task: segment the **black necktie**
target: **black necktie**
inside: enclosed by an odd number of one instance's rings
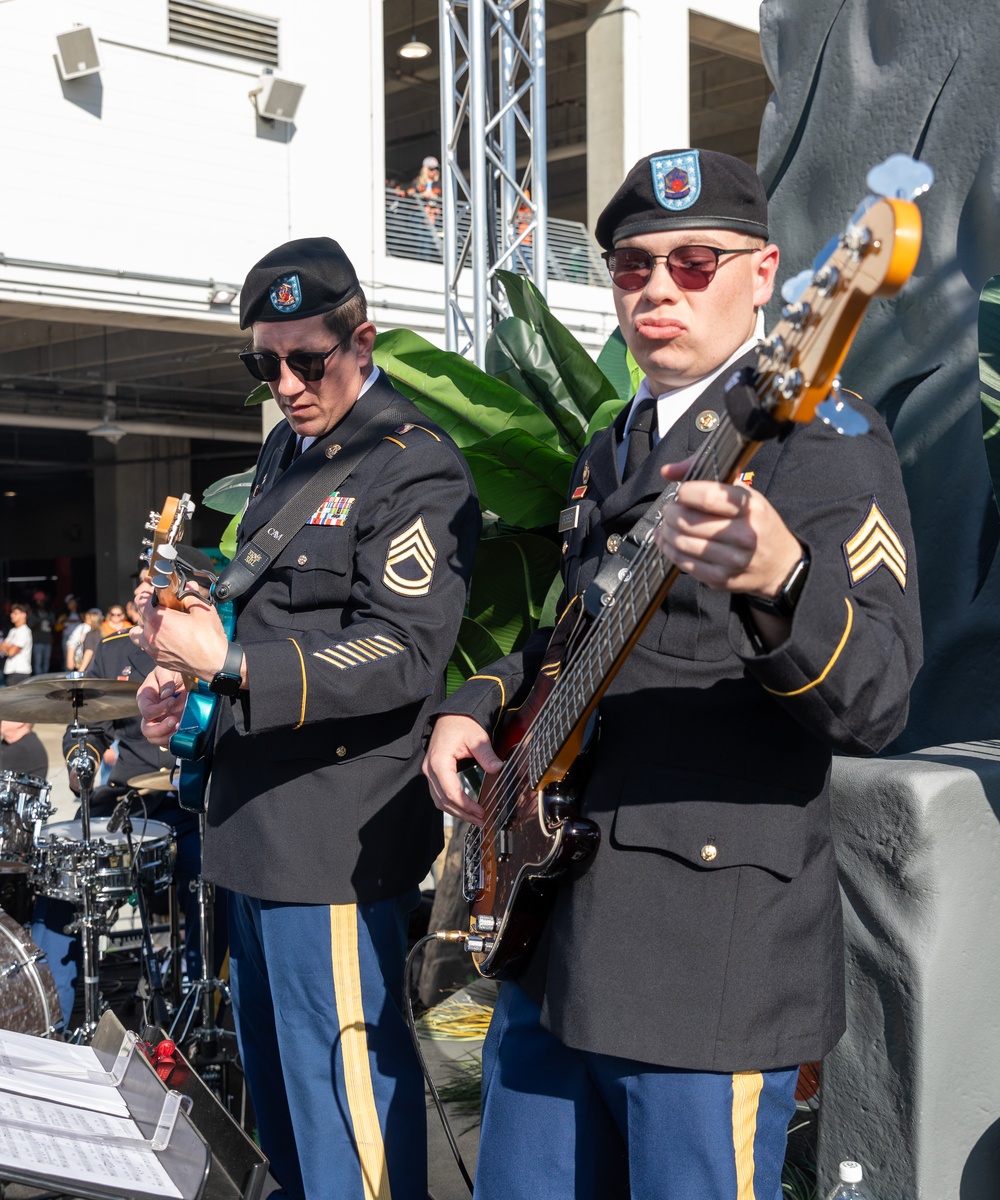
[[[647,397],[638,404],[633,413],[631,424],[627,439],[626,459],[622,479],[628,479],[640,468],[652,450],[654,431],[656,424],[656,397]]]

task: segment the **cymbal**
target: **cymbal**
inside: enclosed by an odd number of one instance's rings
[[[139,715],[136,694],[139,681],[62,676],[37,677],[0,690],[0,718],[26,722],[64,724],[71,721],[75,713],[85,720],[94,721],[115,720]]]
[[[175,791],[177,787],[176,783],[171,779],[172,771],[168,769],[161,770],[135,776],[128,780],[128,786],[142,790],[155,791]]]

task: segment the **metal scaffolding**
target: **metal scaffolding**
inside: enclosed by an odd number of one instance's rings
[[[544,295],[547,289],[546,217],[547,213],[545,55],[545,0],[439,0],[443,161],[442,168],[443,250],[446,294],[447,349],[472,355],[479,366],[484,366],[486,342],[491,329],[508,311],[497,270],[518,271],[528,275]],[[461,272],[472,263],[472,295],[460,296]]]

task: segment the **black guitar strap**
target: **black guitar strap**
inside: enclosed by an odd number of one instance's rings
[[[325,461],[303,486],[278,512],[259,528],[223,571],[212,590],[213,599],[219,603],[231,601],[242,595],[280,554],[296,533],[329,495],[338,488],[369,452],[384,438],[407,420],[408,413],[394,402],[372,416],[343,445],[337,441],[338,429],[310,448],[309,453],[325,455]]]

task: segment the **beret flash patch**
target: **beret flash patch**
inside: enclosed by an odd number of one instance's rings
[[[421,597],[429,593],[437,552],[425,528],[422,517],[418,517],[410,526],[390,541],[382,579],[383,584],[392,591],[400,595],[410,597]]]
[[[301,284],[298,274],[294,273],[279,277],[270,288],[270,300],[275,310],[282,313],[290,313],[295,311],[300,307],[302,300],[302,291]]]
[[[878,507],[877,500],[873,495],[868,512],[862,523],[842,545],[852,588],[871,576],[881,567],[885,567],[893,576],[903,591],[906,587],[907,556],[905,547],[891,524]]]
[[[650,159],[653,189],[656,200],[664,208],[671,211],[681,211],[692,206],[697,200],[701,191],[700,163],[697,150],[692,150],[681,154],[657,156]]]

